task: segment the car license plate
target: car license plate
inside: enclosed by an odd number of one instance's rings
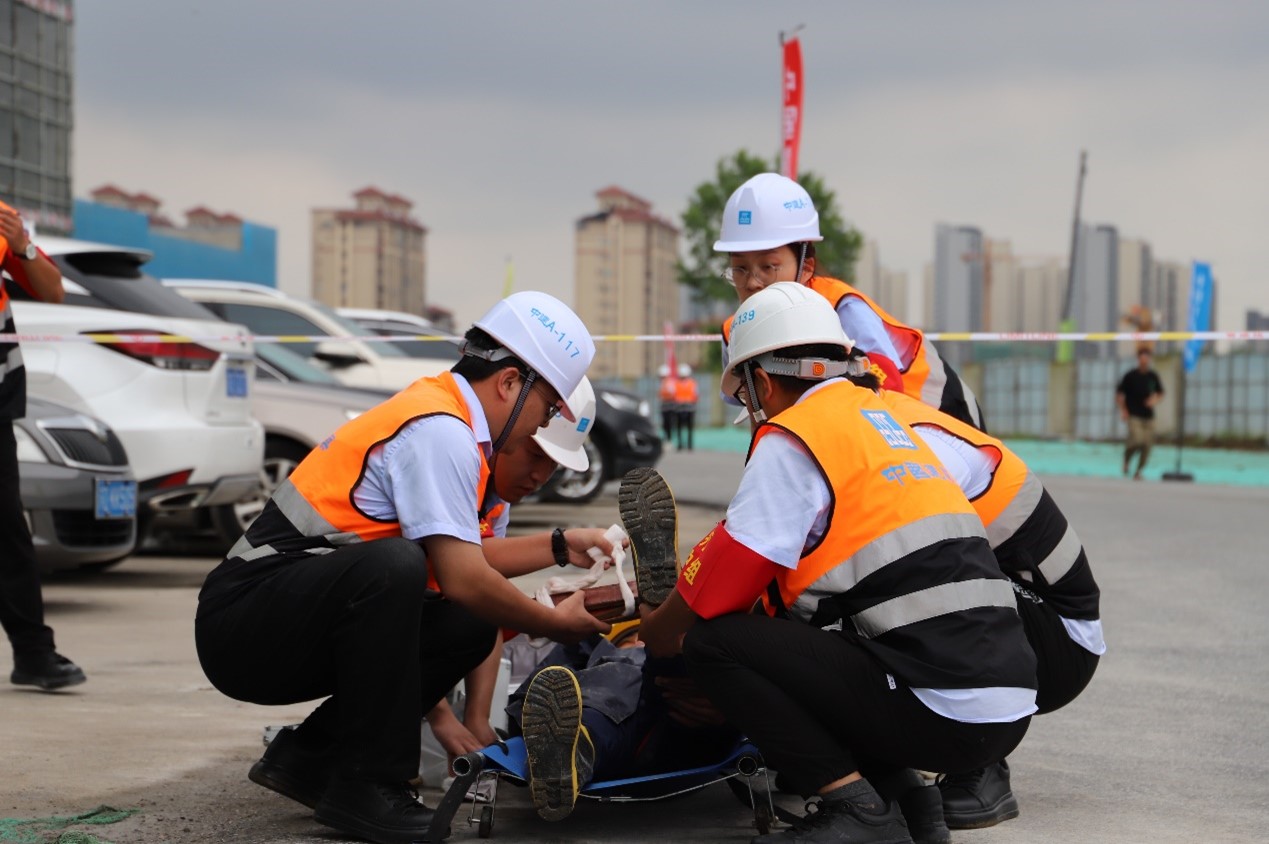
[[[248,394],[248,389],[247,374],[244,368],[231,366],[226,369],[226,384],[227,396],[233,398],[246,398]]]
[[[136,516],[137,490],[137,483],[133,480],[111,479],[95,479],[95,518],[100,519],[130,518]]]

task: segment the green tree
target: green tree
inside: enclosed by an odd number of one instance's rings
[[[694,299],[700,303],[719,301],[734,304],[736,296],[733,286],[720,276],[727,263],[726,256],[713,250],[713,244],[718,239],[723,210],[727,200],[742,183],[758,173],[776,171],[772,163],[743,149],[718,162],[714,179],[697,186],[682,217],[682,226],[688,249],[686,260],[678,263],[679,282],[692,290]],[[853,282],[854,266],[862,241],[860,233],[846,224],[836,206],[835,195],[816,174],[805,172],[799,175],[798,182],[808,192],[819,214],[819,222],[824,241],[816,244],[818,274]]]

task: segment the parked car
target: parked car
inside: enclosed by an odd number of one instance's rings
[[[251,416],[250,397],[254,366],[252,341],[245,329],[208,318],[207,312],[173,294],[170,313],[160,317],[141,312],[124,312],[127,303],[145,304],[153,297],[171,294],[140,269],[150,256],[146,251],[40,236],[37,241],[63,271],[67,305],[14,301],[14,317],[21,333],[73,336],[69,340],[41,339],[22,343],[30,395],[54,401],[103,420],[112,427],[125,446],[138,483],[141,536],[171,524],[205,523],[212,509],[256,492],[264,446],[263,426]],[[196,338],[189,342],[132,341],[113,343],[84,342],[83,334],[163,335]]]
[[[133,551],[137,538],[136,512],[137,486],[122,443],[106,423],[67,407],[28,396],[26,416],[13,422],[17,443],[20,494],[42,572],[79,568],[106,568],[126,558]]]
[[[215,514],[221,531],[242,533],[259,514],[271,494],[314,447],[339,427],[390,396],[390,391],[358,389],[344,386],[327,373],[282,344],[261,343],[256,345],[257,363],[253,397],[253,412],[265,427],[266,440],[259,493],[220,508]]]
[[[590,436],[585,442],[585,449],[590,459],[590,467],[582,473],[560,467],[538,494],[543,500],[579,503],[589,501],[598,495],[607,481],[617,479],[633,468],[655,465],[662,453],[662,441],[651,419],[649,404],[634,394],[620,389],[596,385],[596,419]]]
[[[460,357],[459,346],[460,338],[451,337],[426,318],[399,311],[375,309],[337,308],[336,312],[341,316],[354,322],[369,333],[387,337],[412,337],[427,336],[439,338],[434,340],[396,340],[392,344],[411,357],[444,361],[446,367],[451,366]]]
[[[421,377],[438,374],[453,365],[450,360],[412,358],[393,343],[357,339],[368,332],[323,304],[298,298],[269,287],[253,283],[211,280],[165,279],[162,283],[228,321],[246,326],[256,335],[277,336],[316,336],[332,338],[327,340],[286,343],[289,348],[313,360],[348,386],[399,390]]]

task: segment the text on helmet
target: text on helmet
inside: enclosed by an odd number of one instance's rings
[[[737,326],[754,320],[756,317],[754,308],[749,310],[737,313],[734,321]]]
[[[571,351],[570,357],[577,357],[581,352],[580,347],[576,347],[573,340],[567,338],[567,333],[557,329],[556,324],[553,318],[536,308],[531,308],[531,315],[556,337],[558,343],[563,344],[566,351]]]

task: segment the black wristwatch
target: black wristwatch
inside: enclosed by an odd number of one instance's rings
[[[551,535],[551,541],[552,553],[556,564],[562,568],[568,566],[570,561],[564,529],[560,528],[556,528]]]

